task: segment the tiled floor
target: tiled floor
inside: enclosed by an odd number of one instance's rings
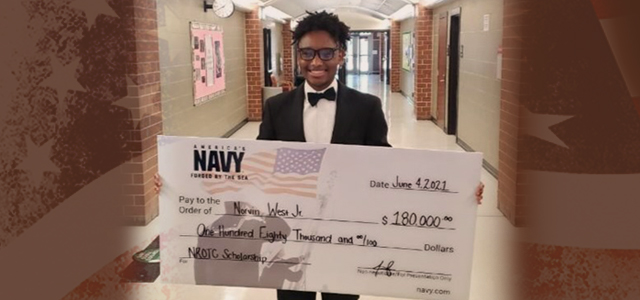
[[[479,208],[476,229],[471,285],[470,300],[513,300],[509,288],[513,286],[513,278],[510,274],[511,243],[515,240],[516,231],[497,209],[497,180],[484,170],[481,177],[486,186],[483,204]],[[415,121],[412,104],[399,93],[389,93],[388,86],[381,84],[378,76],[362,76],[348,78],[349,85],[362,91],[377,95],[382,99],[389,126],[389,142],[397,148],[434,149],[442,150],[465,151],[455,143],[455,137],[447,135],[431,121]],[[164,285],[160,288],[150,289],[166,295],[171,294],[171,299],[262,300],[275,299],[275,291],[266,289],[171,285]],[[233,135],[232,138],[243,139],[253,139],[257,136],[259,123],[250,122]],[[152,235],[158,227],[158,218],[143,229],[139,229],[141,235]],[[394,300],[389,298],[362,296],[360,300]],[[149,298],[145,295],[144,299],[157,299]],[[151,285],[159,285],[162,283],[155,283]]]

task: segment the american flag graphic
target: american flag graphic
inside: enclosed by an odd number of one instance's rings
[[[520,255],[523,287],[520,299],[640,299],[640,246],[637,231],[640,226],[638,215],[638,185],[640,177],[640,103],[638,90],[640,63],[637,28],[640,28],[640,2],[623,0],[547,1],[505,0],[505,16],[513,16],[518,22],[506,22],[505,34],[510,33],[512,38],[503,40],[507,46],[520,41],[522,49],[508,49],[509,58],[521,60],[519,77],[521,92],[517,99],[523,107],[520,121],[529,126],[520,129],[517,144],[518,173],[517,193],[523,195],[518,201],[525,208],[529,235]],[[508,62],[504,70],[513,71],[515,65]],[[502,88],[510,86],[503,80]]]
[[[0,289],[1,299],[127,299],[128,292],[122,284],[121,272],[132,263],[132,254],[144,248],[154,239],[145,237],[128,244],[126,235],[117,233],[125,214],[142,216],[144,204],[139,204],[137,211],[124,211],[123,206],[130,206],[132,198],[126,199],[124,186],[133,181],[132,171],[125,168],[153,152],[155,136],[150,137],[146,146],[133,141],[141,129],[161,121],[158,86],[159,68],[153,60],[158,47],[156,42],[140,28],[140,22],[156,28],[156,1],[110,0],[27,0],[3,2],[0,12],[0,38],[5,41],[0,49],[0,200]],[[29,282],[48,282],[36,289],[28,288]],[[39,255],[44,247],[49,254]],[[142,58],[152,62],[141,63]]]
[[[244,159],[242,165],[243,175],[247,176],[249,180],[227,179],[223,178],[219,179],[207,180],[203,183],[209,193],[214,194],[229,192],[236,192],[247,186],[254,186],[267,194],[285,194],[303,197],[316,198],[318,176],[326,149],[302,150],[286,148],[280,148],[274,151],[259,152],[248,156]]]
[[[631,15],[634,9],[624,2],[619,0],[615,1],[591,0],[596,14],[599,20],[618,67],[638,113],[640,116],[640,60],[637,59],[637,55],[640,50],[640,44],[629,42],[633,40],[633,36],[637,35],[637,29],[638,23],[635,18],[637,18],[637,3],[636,5],[635,16]]]

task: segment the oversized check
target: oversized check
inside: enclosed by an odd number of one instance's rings
[[[158,142],[159,173],[164,181],[160,196],[161,244],[161,281],[173,283],[256,287],[371,295],[423,299],[468,299],[477,205],[474,194],[480,179],[482,157],[480,153],[453,152],[303,143],[161,136]]]

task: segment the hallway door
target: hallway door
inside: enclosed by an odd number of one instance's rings
[[[445,126],[445,118],[446,104],[445,100],[446,90],[447,64],[448,30],[448,13],[444,12],[439,16],[438,45],[438,64],[437,68],[438,72],[437,79],[437,94],[436,115],[435,115],[437,126],[444,130]]]
[[[370,42],[372,38],[369,36],[360,36],[358,40],[358,74],[369,74],[372,69],[372,65],[371,46]]]
[[[386,67],[386,32],[385,34],[384,32],[380,34],[379,46],[380,52],[379,50],[380,56],[380,71],[379,73],[380,77],[380,81],[383,82],[385,81]]]
[[[389,35],[388,31],[380,32],[380,47],[379,45],[380,51],[380,81],[385,83],[387,86],[389,83]]]
[[[385,64],[386,76],[386,84],[390,86],[390,69],[391,55],[390,48],[391,50],[390,35],[390,31],[386,31],[385,34],[385,40],[386,44],[385,51],[386,49],[385,56],[386,60]]]
[[[353,43],[356,38],[357,37],[352,35],[350,40],[347,41],[347,48],[345,61],[346,67],[346,71],[348,75],[352,75],[357,74],[357,51],[355,48],[357,47],[357,43]]]
[[[346,64],[347,68],[347,74],[352,75],[369,74],[372,70],[372,57],[371,52],[373,40],[370,32],[363,32],[361,33],[352,33],[351,38],[347,43],[347,60]]]
[[[266,87],[272,86],[271,75],[273,74],[272,65],[271,29],[263,28],[263,49],[264,75],[263,73],[265,85]]]
[[[458,99],[459,77],[460,60],[463,56],[463,48],[460,44],[460,40],[461,20],[460,13],[451,15],[449,55],[448,80],[448,94],[447,117],[447,133],[457,136],[458,114]]]

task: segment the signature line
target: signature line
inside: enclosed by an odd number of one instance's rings
[[[431,275],[437,275],[448,276],[452,276],[452,274],[441,273],[427,272],[412,271],[402,270],[388,270],[384,268],[383,268],[379,270],[375,268],[372,268],[358,267],[358,269],[367,270],[378,271],[383,272],[388,271],[402,273],[424,274]]]
[[[239,262],[260,263],[262,261],[244,260],[223,259],[205,258],[184,257],[180,257],[179,259],[181,260],[185,259],[202,260],[213,260],[222,261]],[[300,265],[311,265],[310,263],[306,263],[302,262],[298,263],[288,262],[282,262],[274,261],[269,263],[281,264]]]

